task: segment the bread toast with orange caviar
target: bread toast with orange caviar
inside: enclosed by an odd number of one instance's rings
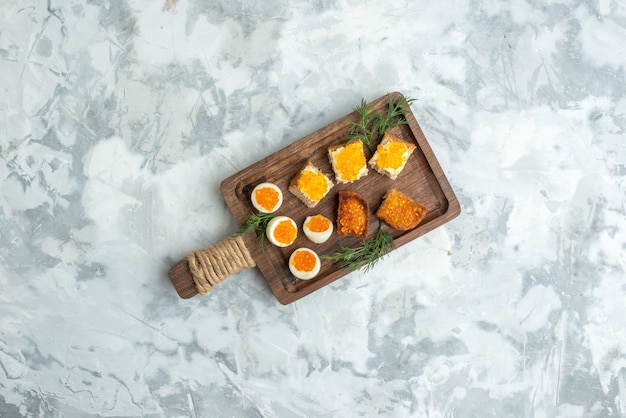
[[[291,181],[289,185],[288,190],[304,203],[307,207],[311,208],[315,207],[330,190],[333,186],[333,182],[320,170],[310,161],[307,161],[302,168]]]
[[[385,133],[374,154],[370,159],[369,166],[378,172],[389,177],[394,181],[404,168],[409,157],[417,147],[413,144],[408,142],[390,133]]]
[[[427,213],[427,208],[396,189],[390,189],[385,195],[381,204],[375,214],[376,217],[391,227],[398,230],[409,230],[414,228],[420,223]]]
[[[356,236],[366,239],[369,225],[369,207],[367,201],[357,192],[343,190],[338,192],[339,202],[337,216],[337,234],[341,236]]]
[[[367,163],[364,151],[364,146],[362,140],[356,140],[345,144],[333,145],[327,149],[329,158],[334,172],[337,183],[351,183],[367,175],[368,173]]]

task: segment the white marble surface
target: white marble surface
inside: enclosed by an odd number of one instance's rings
[[[617,1],[358,1],[116,0],[109,3],[79,0],[3,0],[0,6],[0,341],[0,416],[5,417],[557,417],[626,417],[626,215],[626,99],[626,6]],[[396,90],[418,100],[411,106],[461,202],[463,213],[454,221],[397,250],[369,273],[356,272],[289,306],[279,305],[256,268],[230,278],[207,296],[181,300],[165,274],[184,254],[225,238],[237,229],[218,189],[222,179],[348,113],[363,98],[372,99]]]

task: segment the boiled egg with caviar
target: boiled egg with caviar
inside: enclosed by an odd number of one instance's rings
[[[303,224],[303,230],[308,239],[315,243],[323,243],[329,239],[333,231],[333,223],[327,218],[320,214],[314,216],[310,216],[306,218]]]
[[[271,243],[279,247],[286,247],[292,244],[297,239],[297,226],[294,220],[286,216],[276,216],[269,221],[266,230],[266,235]]]
[[[259,212],[268,213],[273,213],[280,207],[283,201],[283,196],[279,187],[272,183],[265,182],[259,184],[252,190],[251,197],[251,201],[253,205]]]
[[[315,277],[319,273],[321,266],[321,262],[319,257],[313,250],[303,247],[295,250],[291,255],[289,259],[289,268],[292,274],[299,279],[305,280],[309,280]]]

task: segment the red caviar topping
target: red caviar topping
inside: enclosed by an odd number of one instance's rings
[[[331,225],[331,221],[327,218],[320,214],[313,216],[307,223],[307,228],[313,232],[323,232],[329,229]]]
[[[291,260],[291,264],[297,270],[301,272],[308,272],[312,271],[315,267],[317,260],[314,254],[309,251],[303,250],[297,250],[293,256]]]
[[[292,243],[296,239],[297,235],[297,230],[293,224],[290,220],[281,220],[276,226],[273,233],[274,237],[276,241],[282,244],[288,245]]]
[[[278,191],[271,187],[263,187],[255,190],[255,199],[260,206],[265,210],[270,211],[274,209],[279,201],[279,195]]]

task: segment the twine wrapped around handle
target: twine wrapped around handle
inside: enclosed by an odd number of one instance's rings
[[[190,253],[188,257],[175,265],[169,270],[168,275],[179,296],[186,299],[198,294],[206,294],[216,285],[232,275],[248,268],[255,267],[256,264],[246,246],[241,235],[233,235],[220,242],[198,251]]]
[[[203,295],[210,291],[213,287],[221,282],[228,277],[247,268],[255,267],[256,265],[244,243],[243,238],[239,235],[234,235],[218,243],[201,250],[193,252],[188,256],[189,268],[194,282],[199,293]]]

